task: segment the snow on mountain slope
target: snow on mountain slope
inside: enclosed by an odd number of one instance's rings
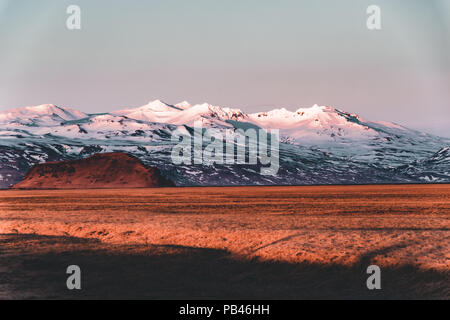
[[[48,105],[21,108],[0,112],[0,129],[5,135],[14,132],[28,133],[40,135],[51,134],[82,138],[90,137],[85,134],[92,133],[98,136],[112,134],[117,136],[121,133],[131,135],[140,130],[151,130],[160,129],[161,124],[168,124],[178,126],[186,125],[191,126],[198,120],[205,126],[215,126],[230,127],[237,122],[248,123],[264,129],[280,129],[282,135],[299,144],[307,144],[325,142],[353,141],[384,138],[388,141],[406,135],[415,138],[429,139],[431,135],[412,130],[390,122],[382,122],[366,121],[358,116],[330,107],[315,105],[309,108],[301,108],[293,112],[284,109],[275,109],[271,111],[251,114],[247,114],[238,109],[224,108],[206,103],[193,105],[185,101],[174,105],[170,105],[159,100],[155,100],[141,107],[124,109],[110,113],[89,115],[72,109]]]
[[[174,105],[176,106],[175,107],[179,108],[183,110],[185,110],[191,107],[192,105],[187,101],[183,101]]]
[[[68,108],[63,108],[48,104],[43,105],[23,107],[0,112],[0,124],[9,124],[14,123],[31,126],[36,125],[44,126],[45,125],[57,125],[63,121],[82,119],[88,116],[85,113]]]
[[[301,108],[293,112],[283,109],[277,109],[267,112],[253,114],[249,115],[250,121],[263,128],[277,128],[281,130],[282,135],[293,138],[297,143],[310,144],[319,141],[334,141],[340,138],[353,139],[363,139],[372,138],[377,135],[377,132],[361,123],[351,121],[334,108],[315,105],[310,108]]]
[[[236,127],[243,127],[240,123],[249,123],[257,127],[265,129],[279,129],[283,141],[305,145],[314,145],[320,143],[329,143],[379,139],[388,139],[407,134],[424,137],[428,135],[388,122],[376,122],[366,121],[357,115],[348,113],[335,108],[315,105],[309,108],[300,108],[295,111],[290,111],[283,108],[270,111],[251,114],[247,114],[239,109],[224,108],[206,103],[193,105],[185,101],[172,105],[156,100],[142,107],[120,110],[110,114],[124,116],[132,119],[149,122],[193,126],[195,122],[200,122],[205,127],[225,128]]]
[[[125,116],[137,120],[162,123],[166,123],[178,125],[184,125],[182,124],[193,125],[197,120],[205,123],[212,123],[208,120],[224,121],[233,119],[234,120],[244,119],[245,115],[242,111],[235,109],[223,108],[206,103],[194,105],[191,105],[186,101],[173,105],[169,105],[159,100],[155,100],[144,106],[136,108],[119,110],[119,111],[112,112],[112,114]]]
[[[113,115],[117,115],[124,116],[137,120],[152,122],[158,122],[169,123],[170,119],[174,117],[176,113],[182,111],[182,109],[167,104],[159,100],[155,100],[143,106],[136,108],[125,109],[112,112]]]
[[[0,112],[0,188],[5,188],[19,181],[34,164],[50,161],[68,160],[106,152],[128,152],[138,157],[145,163],[159,168],[178,185],[299,184],[416,182],[450,182],[449,140],[413,130],[388,122],[367,121],[356,115],[332,107],[316,106],[292,111],[281,109],[251,114],[247,114],[238,109],[224,108],[206,103],[192,105],[186,101],[173,105],[157,100],[137,108],[129,108],[102,114],[86,114],[72,109],[48,105],[21,108]],[[205,128],[229,129],[248,128],[280,129],[281,138],[280,151],[280,169],[276,177],[261,176],[259,168],[239,165],[191,166],[186,165],[176,166],[172,164],[170,155],[173,145],[171,138],[173,130],[181,129],[186,134],[190,134],[192,127],[199,120]]]
[[[160,140],[162,135],[165,139],[170,136],[170,132],[176,129],[176,126],[160,123],[155,123],[137,120],[122,116],[118,116],[110,114],[94,114],[90,115],[82,114],[78,114],[79,117],[71,116],[66,116],[67,121],[59,117],[52,116],[54,121],[48,121],[48,115],[44,113],[41,117],[33,118],[33,125],[29,125],[29,117],[19,121],[15,120],[9,123],[0,124],[0,139],[3,139],[0,145],[9,142],[14,144],[15,139],[34,141],[41,139],[45,139],[48,141],[65,139],[81,141],[86,141],[90,144],[96,140],[108,140],[110,144],[114,141],[147,141]]]
[[[127,117],[108,114],[101,114],[99,115],[92,115],[84,119],[64,122],[60,126],[49,131],[48,128],[41,128],[41,131],[38,130],[34,132],[42,135],[48,133],[57,136],[62,136],[70,138],[91,139],[104,139],[109,140],[119,139],[132,140],[153,139],[154,135],[148,133],[161,132],[169,127],[162,123],[156,123],[131,119]]]

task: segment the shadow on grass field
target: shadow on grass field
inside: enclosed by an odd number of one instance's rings
[[[366,287],[366,269],[373,256],[385,253],[394,248],[389,247],[366,254],[360,261],[351,267],[332,265],[274,262],[265,262],[237,257],[223,250],[164,245],[112,245],[89,239],[32,235],[0,235],[0,299],[89,299],[93,298],[110,299],[316,299],[432,299],[450,299],[450,280],[448,272],[422,271],[414,267],[382,268],[382,290],[369,291]],[[66,287],[66,268],[70,265],[80,265],[82,272],[82,291],[69,291]]]

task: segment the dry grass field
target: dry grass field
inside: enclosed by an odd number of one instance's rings
[[[363,298],[450,299],[450,185],[382,185],[376,186],[248,187],[218,188],[182,188],[103,190],[0,191],[0,298],[173,298],[213,298],[217,299],[242,298],[298,299],[303,298]],[[65,268],[73,263],[82,268],[83,290],[76,292],[67,290]],[[366,268],[371,264],[380,265],[382,272],[382,290],[369,291],[366,286]]]

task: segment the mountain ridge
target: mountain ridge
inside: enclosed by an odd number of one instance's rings
[[[108,115],[120,117],[121,116],[135,120],[156,123],[173,124],[177,125],[184,124],[192,124],[195,117],[211,116],[223,121],[230,120],[247,121],[266,129],[270,126],[274,127],[282,128],[287,125],[296,126],[304,126],[306,121],[320,121],[325,120],[327,114],[335,115],[334,120],[339,116],[351,123],[365,125],[365,120],[357,114],[349,113],[337,108],[326,106],[313,105],[312,107],[301,107],[294,111],[287,110],[286,108],[276,108],[266,112],[246,113],[240,109],[216,106],[208,103],[196,104],[193,105],[186,101],[171,105],[160,100],[154,100],[143,106],[121,109],[114,111],[97,114],[89,114],[67,107],[61,107],[51,104],[23,107],[0,111],[0,125],[18,122],[24,124],[28,122],[22,118],[31,119],[42,117],[51,116],[62,118],[60,122],[56,121],[48,124],[58,126],[61,122],[80,121]],[[370,123],[406,131],[409,130],[419,132],[395,123],[386,121],[370,121]],[[181,120],[176,119],[176,115],[181,116]],[[187,119],[182,116],[190,116]],[[263,121],[267,119],[271,121]]]
[[[127,152],[141,159],[145,164],[158,167],[174,180],[178,185],[307,184],[450,182],[450,170],[448,162],[436,160],[440,152],[450,145],[450,139],[436,136],[407,128],[390,122],[372,121],[334,107],[317,105],[292,111],[282,108],[269,111],[249,114],[237,109],[216,106],[206,103],[193,105],[185,101],[172,105],[156,99],[140,107],[123,108],[116,111],[98,114],[88,114],[70,108],[47,105],[18,108],[0,112],[0,188],[6,188],[19,181],[32,166],[38,163],[82,158],[96,153]],[[251,166],[174,166],[171,162],[170,153],[173,147],[171,136],[176,130],[190,136],[194,124],[200,124],[205,128],[213,128],[221,132],[230,131],[239,136],[238,129],[258,128],[280,130],[280,170],[277,177],[260,177],[258,168]]]

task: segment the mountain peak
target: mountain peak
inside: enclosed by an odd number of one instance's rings
[[[186,101],[183,101],[179,103],[175,104],[175,107],[185,110],[191,108],[192,106],[189,102],[185,100]]]
[[[179,107],[170,105],[160,100],[152,100],[148,104],[135,108],[129,108],[115,111],[110,114],[116,115],[125,116],[132,119],[144,121],[155,122],[167,122],[174,114],[183,110]]]
[[[173,108],[173,107],[160,100],[153,100],[155,101],[150,101],[149,103],[145,105],[140,107],[140,108],[144,109],[146,108],[156,112],[167,111],[175,108]]]

